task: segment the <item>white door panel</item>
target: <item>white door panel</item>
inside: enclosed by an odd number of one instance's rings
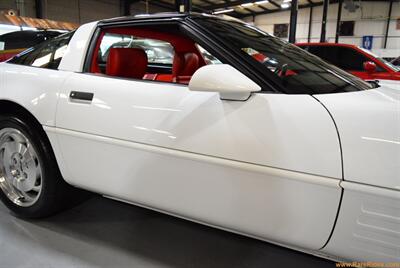
[[[327,240],[332,229],[340,197],[339,180],[277,169],[195,154],[135,143],[59,129],[57,130],[46,129],[50,132],[56,132],[69,168],[74,172],[72,183],[80,187],[109,196],[201,222],[259,238],[309,249],[320,249]]]
[[[334,125],[329,115],[319,103],[307,95],[256,94],[244,102],[220,100],[217,93],[191,92],[186,87],[171,84],[124,80],[90,75],[74,74],[66,83],[58,106],[57,127],[147,144],[196,153],[302,172],[336,178],[341,178],[341,169],[339,143]],[[82,91],[94,93],[94,101],[90,104],[74,103],[69,100],[69,91]]]
[[[340,191],[338,184],[341,174],[340,151],[335,128],[326,110],[310,96],[303,95],[255,94],[246,102],[221,101],[217,93],[191,92],[184,86],[155,82],[135,81],[83,74],[73,74],[64,85],[57,111],[57,129],[45,129],[49,132],[57,133],[60,149],[58,159],[65,159],[61,171],[69,183],[110,196],[209,224],[223,227],[249,235],[313,249],[321,248],[329,237],[339,205]],[[93,103],[72,102],[69,98],[70,91],[94,92]],[[51,134],[53,144],[58,141]]]

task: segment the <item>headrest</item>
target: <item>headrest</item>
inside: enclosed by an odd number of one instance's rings
[[[189,53],[179,54],[175,53],[173,64],[173,75],[176,76],[192,76],[194,73],[199,67],[199,59],[198,55],[192,52],[187,52]]]
[[[111,48],[108,57],[106,67],[106,74],[112,76],[142,79],[146,72],[148,63],[147,55],[143,49],[137,48]]]

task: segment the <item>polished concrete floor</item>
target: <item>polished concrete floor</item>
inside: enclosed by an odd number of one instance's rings
[[[99,197],[94,197],[80,206],[45,220],[35,221],[25,221],[11,216],[6,208],[0,203],[0,268],[99,267],[207,267],[230,267],[334,267],[333,263],[328,261],[267,243],[207,227],[144,209]]]

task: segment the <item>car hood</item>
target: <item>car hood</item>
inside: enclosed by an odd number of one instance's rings
[[[350,181],[400,190],[400,82],[390,81],[380,82],[381,87],[374,89],[362,91],[345,93],[314,95],[330,112],[336,124],[340,138],[342,148],[344,179]]]
[[[399,81],[395,80],[379,80],[379,84],[383,90],[388,89],[390,89],[400,91],[400,80]],[[400,72],[398,75],[400,79],[400,74]]]

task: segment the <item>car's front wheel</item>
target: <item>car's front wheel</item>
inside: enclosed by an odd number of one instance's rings
[[[0,116],[0,198],[7,207],[18,216],[26,218],[36,218],[48,216],[62,209],[71,204],[74,196],[76,197],[77,190],[65,183],[60,174],[53,152],[49,143],[43,134],[32,126],[27,124],[24,119],[13,116]]]

